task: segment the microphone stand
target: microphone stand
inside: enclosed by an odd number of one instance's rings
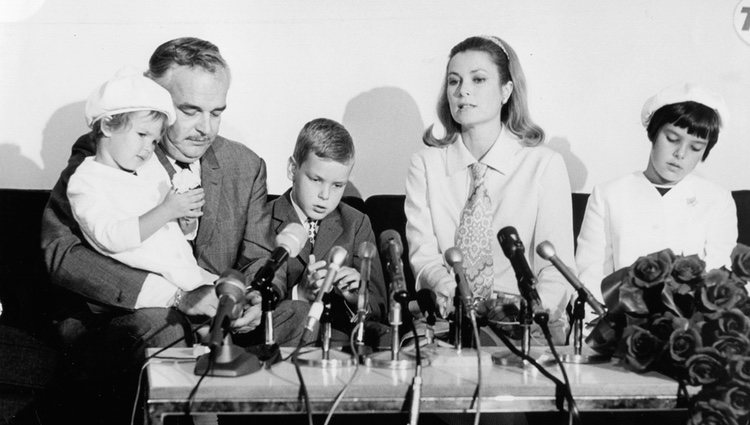
[[[354,365],[357,360],[351,355],[339,350],[330,350],[330,344],[332,333],[331,292],[325,292],[322,297],[322,301],[324,308],[320,318],[320,322],[319,336],[322,336],[321,341],[321,350],[314,350],[299,354],[297,358],[297,362],[302,365],[325,368],[323,369],[332,368],[345,367]]]
[[[194,370],[194,374],[199,375],[229,377],[234,377],[241,376],[255,372],[262,368],[262,363],[258,356],[252,353],[246,351],[232,342],[231,333],[227,332],[220,347],[214,349],[210,352],[202,355],[197,358]]]
[[[576,364],[589,364],[602,363],[609,360],[606,356],[594,354],[590,355],[586,355],[582,354],[583,342],[583,328],[585,317],[585,306],[587,302],[588,296],[587,292],[581,288],[577,288],[577,297],[574,303],[573,314],[573,354],[568,353],[563,356],[562,362]]]
[[[461,295],[458,284],[455,291],[454,302],[454,345],[457,353],[461,353],[463,344],[462,332],[463,328],[464,306],[461,297]]]
[[[400,370],[414,367],[417,363],[414,357],[408,356],[409,358],[400,357],[400,342],[399,327],[402,323],[402,313],[406,316],[407,320],[413,320],[407,306],[408,296],[401,294],[392,294],[389,315],[389,323],[391,327],[391,349],[387,351],[376,352],[370,355],[365,358],[365,365],[370,367],[394,369]],[[396,298],[404,301],[399,303]],[[415,344],[420,343],[416,339]]]
[[[519,325],[522,329],[521,348],[521,352],[525,357],[530,355],[531,349],[531,328],[535,319],[533,310],[529,301],[524,297],[522,297],[519,315]],[[492,359],[494,364],[505,366],[512,366],[524,368],[528,367],[529,363],[525,358],[516,356],[511,353],[501,352],[496,352],[492,354]],[[544,317],[540,319],[547,321]],[[542,314],[537,315],[542,317]]]
[[[278,297],[271,282],[267,281],[258,287],[262,297],[262,318],[264,329],[265,340],[264,344],[255,348],[256,353],[260,360],[264,362],[269,367],[281,361],[281,356],[279,347],[274,337],[273,314]]]

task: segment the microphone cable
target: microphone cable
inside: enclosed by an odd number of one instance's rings
[[[470,409],[473,407],[476,401],[476,407],[473,424],[478,425],[481,413],[481,397],[482,375],[481,348],[479,329],[477,324],[475,311],[470,310],[470,319],[473,331],[473,334],[475,341],[477,356],[477,385],[470,405]]]
[[[350,334],[350,347],[352,348],[354,357],[356,359],[355,364],[355,368],[350,377],[342,388],[337,394],[326,418],[323,425],[328,425],[335,410],[346,392],[353,382],[358,373],[360,365],[359,360],[359,348],[355,344],[355,337],[359,328],[364,326],[360,321],[354,328]]]
[[[312,411],[310,403],[310,399],[304,379],[301,372],[301,369],[298,362],[298,356],[302,347],[310,345],[314,343],[314,340],[306,344],[301,338],[293,352],[286,358],[291,360],[300,384],[300,392],[302,396],[307,418],[308,425],[313,425]]]
[[[164,360],[172,360],[177,363],[186,362],[191,362],[195,361],[195,358],[191,356],[187,357],[177,357],[175,356],[159,357],[159,354],[163,352],[186,339],[187,335],[184,335],[165,346],[159,349],[154,353],[146,357],[139,371],[136,392],[131,413],[131,425],[134,424],[135,416],[141,392],[144,373],[146,369],[153,359]],[[212,318],[208,318],[203,322],[198,324],[195,328],[191,330],[191,333],[197,335],[197,330],[207,325],[211,322]],[[166,327],[168,325],[164,325],[162,329]]]
[[[540,320],[537,322],[541,328],[551,352],[562,374],[566,391],[569,397],[568,399],[569,413],[569,424],[581,424],[580,413],[573,397],[569,379],[565,368],[554,346],[548,324],[546,320]]]
[[[564,410],[560,397],[564,397],[569,406],[569,421],[572,420],[573,410],[575,410],[575,416],[580,420],[576,403],[571,394],[568,387],[556,377],[529,355],[522,353],[508,338],[503,332],[497,332],[496,334],[511,352],[516,355],[529,362],[546,377],[556,384],[556,394],[555,396],[557,408],[562,411]]]
[[[405,313],[408,317],[412,333],[413,333],[415,342],[415,374],[412,382],[412,386],[410,414],[410,418],[409,425],[417,425],[421,399],[422,377],[422,367],[420,343],[414,319],[409,312],[408,308],[404,308]]]

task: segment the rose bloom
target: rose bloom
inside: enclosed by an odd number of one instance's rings
[[[730,358],[733,356],[738,355],[743,356],[747,354],[750,347],[750,340],[744,335],[735,332],[719,337],[712,345],[712,347],[717,349],[726,358]]]
[[[716,340],[725,335],[739,334],[747,336],[750,331],[750,319],[746,316],[738,309],[732,309],[725,311],[721,311],[714,313],[705,315],[706,320],[702,327],[702,337],[706,345],[713,344]]]
[[[729,373],[732,378],[736,381],[748,386],[750,386],[750,356],[736,356],[729,359],[728,366]]]
[[[673,332],[677,329],[686,327],[687,323],[687,319],[676,317],[672,312],[666,312],[653,315],[648,320],[647,328],[651,334],[664,341],[668,341]]]
[[[737,425],[738,422],[731,408],[726,402],[713,399],[708,400],[701,400],[695,403],[694,407],[690,410],[690,416],[686,425]]]
[[[663,283],[669,275],[672,267],[672,260],[674,256],[671,250],[667,249],[637,259],[631,267],[629,275],[632,282],[635,286],[642,288],[650,288]]]
[[[734,414],[738,417],[746,415],[750,412],[750,386],[746,384],[733,381],[724,388],[723,391],[724,396],[722,400],[728,404]]]
[[[697,349],[695,354],[688,359],[686,366],[688,373],[688,384],[696,386],[701,385],[708,385],[716,383],[723,379],[726,374],[725,364],[725,360],[721,354],[714,348],[704,348]]]
[[[638,372],[644,372],[661,355],[665,348],[665,342],[661,340],[646,330],[637,326],[630,327],[631,333],[626,337],[625,342],[627,349],[625,360],[628,365],[634,370]]]
[[[688,256],[678,256],[674,261],[671,274],[674,281],[680,284],[686,284],[692,286],[700,280],[705,269],[705,262],[696,255],[692,255]]]
[[[700,304],[704,311],[711,312],[716,312],[720,310],[729,310],[745,302],[748,298],[747,291],[744,285],[732,279],[725,279],[713,285],[707,284],[700,288],[698,299]],[[717,273],[721,273],[721,271],[713,271]],[[706,278],[708,283],[709,277]]]
[[[670,357],[676,362],[683,363],[687,361],[689,357],[693,355],[696,351],[698,349],[702,347],[702,340],[699,333],[693,328],[675,330],[670,337],[669,344]]]
[[[741,244],[737,244],[730,255],[731,259],[731,267],[733,272],[740,278],[745,280],[750,279],[750,247]]]

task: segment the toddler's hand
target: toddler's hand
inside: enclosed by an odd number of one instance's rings
[[[162,207],[166,208],[170,212],[170,216],[174,219],[186,217],[191,218],[196,218],[202,215],[201,209],[204,204],[204,192],[202,188],[197,188],[182,193],[178,193],[174,190],[170,190],[162,203]]]

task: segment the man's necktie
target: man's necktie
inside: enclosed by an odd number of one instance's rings
[[[317,234],[319,225],[319,221],[308,218],[307,221],[308,238],[310,242],[312,248],[313,245],[314,246],[315,239]]]
[[[478,162],[471,165],[472,183],[472,189],[461,215],[455,238],[455,244],[463,254],[463,262],[467,279],[475,298],[487,298],[492,294],[494,276],[492,252],[492,219],[491,202],[484,182],[484,178],[487,171],[487,165]]]
[[[190,170],[190,165],[191,164],[180,161],[175,161],[175,164],[182,169],[186,169]]]

